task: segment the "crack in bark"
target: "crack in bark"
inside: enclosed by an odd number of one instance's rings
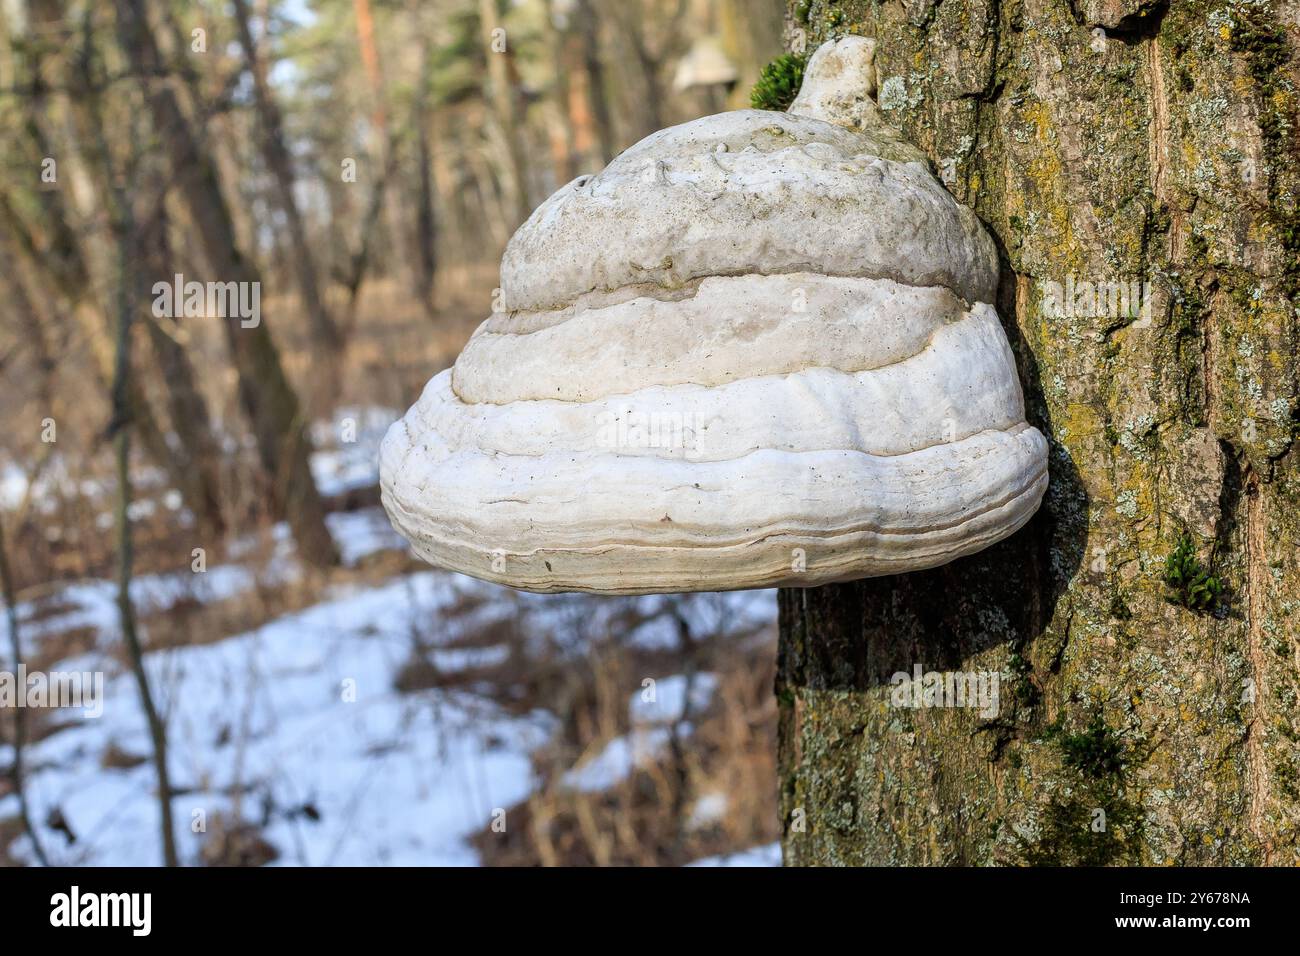
[[[1262,848],[1262,864],[1271,865],[1273,846],[1268,830],[1266,817],[1271,795],[1267,762],[1262,739],[1265,729],[1265,706],[1266,694],[1263,622],[1265,612],[1263,591],[1267,573],[1265,554],[1267,532],[1257,474],[1248,469],[1245,480],[1246,539],[1245,543],[1247,608],[1247,650],[1255,681],[1254,713],[1247,727],[1246,750],[1248,771],[1247,782],[1249,797],[1248,826]]]
[[[1160,60],[1160,43],[1158,37],[1153,37],[1147,47],[1147,64],[1151,93],[1152,131],[1149,150],[1151,170],[1152,191],[1158,203],[1166,207],[1170,206],[1166,183],[1168,172],[1168,145],[1170,126],[1168,102]],[[1174,259],[1172,247],[1169,256]]]

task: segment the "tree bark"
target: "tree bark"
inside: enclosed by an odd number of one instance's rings
[[[1300,313],[1300,132],[1296,0],[1237,6],[1140,0],[956,0],[883,3],[790,3],[789,38],[804,30],[809,51],[832,30],[874,36],[883,115],[926,151],[956,197],[974,208],[997,240],[1004,265],[998,307],[1019,360],[1030,419],[1052,441],[1051,484],[1039,515],[1015,536],[984,552],[929,572],[781,593],[779,666],[781,804],[786,864],[1295,864],[1300,861],[1299,645],[1294,624],[1300,588],[1300,473],[1297,463],[1297,317]],[[891,679],[921,670],[999,673],[1000,703],[995,717],[967,708],[896,706]],[[1150,281],[1150,317],[1049,313],[1044,294],[1073,277],[1075,282]],[[1185,534],[1227,591],[1208,614],[1177,603],[1164,579],[1165,560]]]

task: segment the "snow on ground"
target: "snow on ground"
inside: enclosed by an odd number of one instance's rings
[[[88,627],[115,636],[118,628],[117,583],[105,580],[87,580],[70,584],[42,601],[19,601],[16,606],[25,654],[34,654],[42,637],[78,628]],[[132,580],[131,596],[138,615],[143,615],[165,611],[186,599],[209,603],[232,597],[251,589],[256,584],[256,574],[241,564],[212,567],[202,574],[189,571],[155,575],[142,575]],[[38,616],[51,600],[61,609],[56,613]]]
[[[220,816],[251,821],[280,852],[278,865],[475,864],[479,860],[466,839],[535,788],[530,754],[547,742],[558,722],[550,712],[507,713],[486,696],[467,689],[395,690],[396,677],[411,660],[413,646],[443,674],[504,663],[515,649],[505,643],[454,647],[462,638],[495,633],[522,636],[525,653],[584,654],[594,641],[615,639],[648,651],[679,648],[683,620],[694,642],[724,633],[755,632],[775,618],[775,591],[612,598],[522,593],[432,569],[398,576],[375,587],[335,586],[320,603],[221,641],[151,653],[146,661],[159,705],[168,722],[175,826],[183,862],[197,862],[203,841]],[[39,819],[57,806],[78,838],[70,845],[45,828],[47,851],[58,864],[154,865],[160,855],[152,752],[132,675],[117,664],[118,620],[115,582],[86,579],[16,605],[26,656],[60,633],[87,627],[98,633],[94,651],[58,663],[58,671],[102,671],[106,675],[102,717],[82,720],[76,711],[57,715],[61,728],[27,748],[27,786]],[[272,528],[270,555],[258,535],[231,542],[226,563],[135,578],[130,592],[146,632],[149,615],[194,602],[208,604],[295,579],[301,572],[288,528]],[[667,746],[673,723],[683,735],[693,730],[682,714],[688,690],[685,675],[672,675],[630,696],[630,732],[581,763],[566,779],[578,788],[609,787]],[[398,410],[354,407],[313,425],[312,469],[323,494],[337,494],[377,483],[378,444]],[[379,551],[406,549],[379,507],[327,515],[327,522],[348,567]],[[72,480],[57,455],[30,490],[26,474],[6,463],[0,471],[0,505],[18,502],[30,491],[39,505]],[[691,712],[707,706],[717,687],[717,676],[700,672],[691,685]],[[173,511],[181,505],[160,474],[137,483]],[[16,814],[16,796],[0,797],[0,819]],[[80,493],[99,499],[112,490],[83,481]],[[31,856],[24,836],[10,850],[20,858]],[[143,497],[134,504],[137,515],[157,506]],[[0,765],[13,755],[0,745]],[[700,806],[701,820],[718,808]],[[103,760],[109,752],[132,759]]]
[[[726,815],[730,802],[726,793],[722,791],[712,791],[702,795],[694,801],[687,823],[689,829],[700,829],[722,821]]]
[[[186,570],[161,574],[139,575],[132,579],[131,595],[139,616],[163,612],[182,603],[209,603],[232,598],[252,590],[260,582],[263,586],[290,583],[301,573],[294,559],[293,543],[284,524],[273,528],[274,552],[264,566],[254,569],[240,562],[209,566],[201,572]],[[82,627],[92,627],[114,638],[117,632],[116,581],[89,580],[66,585],[54,596],[40,601],[18,601],[17,608],[25,653],[35,653],[36,642],[44,636]],[[406,545],[391,526],[381,508],[372,508],[328,515],[326,521],[347,566],[354,566],[364,557],[384,550],[401,549]],[[42,607],[53,599],[68,609],[42,616]],[[236,542],[231,551],[236,556],[253,548],[254,541]]]
[[[19,468],[11,463],[6,462],[0,466],[0,508],[11,510],[18,507],[29,490],[29,481],[27,475]]]
[[[512,652],[508,645],[443,646],[511,617],[526,640],[561,653],[582,653],[590,640],[613,634],[642,647],[673,647],[679,639],[674,609],[684,615],[695,641],[720,632],[760,626],[774,617],[774,592],[594,600],[584,596],[522,594],[454,574],[429,571],[401,575],[375,587],[337,586],[321,603],[216,643],[151,653],[147,666],[169,728],[174,813],[181,856],[196,862],[204,835],[193,832],[201,819],[210,829],[219,814],[263,823],[262,833],[280,852],[279,864],[475,864],[478,856],[465,839],[491,821],[493,813],[525,798],[536,784],[529,756],[552,734],[557,718],[540,710],[522,716],[506,713],[491,700],[467,690],[431,689],[401,694],[393,687],[417,637],[442,673],[500,663]],[[59,663],[59,669],[106,672],[102,718],[68,718],[68,726],[28,747],[29,797],[40,814],[57,805],[79,840],[70,846],[47,838],[47,849],[58,863],[152,865],[160,860],[152,763],[105,767],[102,758],[108,750],[146,758],[151,750],[132,677],[102,652],[118,640],[113,583],[89,580],[67,586],[54,597],[59,613],[40,618],[30,601],[18,606],[27,648],[68,627],[91,626],[101,632],[96,651]],[[610,785],[668,742],[669,726],[681,718],[688,682],[676,674],[632,695],[628,712],[635,729],[574,771],[574,787]],[[131,591],[141,610],[163,610],[186,598],[210,602],[251,589],[265,570],[230,564],[193,572],[140,577]],[[331,516],[331,526],[352,561],[374,549],[399,545],[381,512]],[[716,687],[715,675],[700,672],[691,686],[691,711],[706,707]],[[0,798],[0,818],[16,813],[16,797]],[[296,573],[290,547],[278,565],[280,574]],[[24,837],[12,849],[17,856],[30,856]],[[294,811],[310,804],[319,820]]]
[[[456,598],[454,577],[431,570],[316,605],[220,643],[151,655],[148,665],[164,711],[169,714],[172,778],[177,789],[192,790],[172,801],[183,855],[195,859],[200,841],[189,832],[194,820],[232,811],[234,793],[252,782],[242,810],[255,819],[267,797],[279,812],[310,803],[319,811],[319,823],[275,811],[264,835],[282,851],[282,864],[470,864],[476,858],[463,839],[491,819],[492,812],[526,797],[533,784],[529,753],[548,738],[553,718],[541,712],[512,718],[481,698],[461,692],[430,690],[404,696],[392,689],[394,672],[407,660],[414,619],[433,614]],[[36,806],[59,805],[79,841],[56,851],[59,861],[97,864],[146,865],[158,862],[153,767],[147,762],[129,769],[104,769],[96,760],[111,744],[132,755],[148,755],[150,743],[129,673],[108,673],[103,716],[57,733],[29,748],[29,791]],[[67,669],[109,669],[108,662],[90,655],[64,664]],[[0,800],[0,815],[14,810]]]
[[[629,777],[635,769],[656,759],[666,751],[671,740],[671,724],[681,720],[687,696],[687,676],[674,675],[657,681],[632,695],[629,704],[630,732],[608,741],[600,751],[565,773],[563,780],[566,786],[586,792],[606,790]],[[717,687],[717,677],[709,673],[695,674],[690,694],[692,713],[706,708]],[[682,737],[689,737],[693,729],[688,719],[677,728]]]
[[[781,845],[774,843],[756,847],[738,853],[705,858],[686,864],[691,867],[778,867],[782,865]]]
[[[326,516],[326,524],[338,545],[341,559],[346,566],[353,567],[366,556],[385,550],[404,550],[408,545],[393,528],[382,508],[368,508],[352,512],[331,513]]]
[[[316,421],[311,428],[311,437],[316,450],[311,457],[310,466],[321,494],[330,495],[378,484],[379,445],[389,426],[402,415],[398,409],[369,406],[339,408],[331,421]]]

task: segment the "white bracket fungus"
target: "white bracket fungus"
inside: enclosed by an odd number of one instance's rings
[[[876,104],[873,41],[851,37],[825,44],[812,56],[801,92],[788,113],[740,109],[656,132],[617,157],[604,171],[561,187],[512,237],[501,263],[503,310],[481,324],[452,369],[433,377],[412,410],[387,433],[381,453],[382,498],[394,524],[421,557],[437,565],[527,590],[625,594],[811,585],[934,567],[980,550],[1016,531],[1036,511],[1047,485],[1047,442],[1027,423],[1013,356],[992,304],[999,269],[993,244],[971,211],[957,203],[928,170],[924,156],[884,122]]]

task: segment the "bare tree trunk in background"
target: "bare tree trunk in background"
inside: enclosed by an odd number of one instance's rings
[[[1052,441],[1051,484],[1041,511],[1019,534],[989,550],[932,571],[780,594],[779,752],[785,859],[788,864],[1130,863],[1197,865],[1300,863],[1300,656],[1293,605],[1300,590],[1300,465],[1296,450],[1300,277],[1300,114],[1296,0],[1218,8],[1195,4],[953,1],[919,6],[846,0],[836,5],[855,32],[875,37],[884,115],[930,155],[958,198],[974,207],[998,241],[1004,261],[999,308],[1020,361],[1030,418]],[[1000,707],[996,718],[968,709],[890,707],[891,674],[922,671],[1001,672]],[[1151,318],[1097,317],[1090,308],[1053,318],[1041,307],[1047,282],[1065,283],[1151,280]],[[1163,565],[1183,533],[1229,590],[1220,613],[1199,614],[1167,599]],[[824,37],[823,4],[813,3],[808,49]]]
[[[468,108],[462,111],[465,117],[463,129],[471,134],[461,139],[465,145],[462,155],[475,184],[475,190],[481,209],[480,219],[486,232],[497,247],[504,247],[514,228],[507,222],[511,218],[507,210],[508,198],[492,166],[487,159],[487,150],[484,145],[488,139],[486,111],[480,108],[472,111]]]
[[[359,50],[363,64],[374,99],[372,122],[377,132],[382,135],[387,131],[386,107],[383,92],[383,83],[375,40],[374,22],[369,0],[353,0],[354,12],[357,21]]]
[[[263,466],[272,477],[272,505],[288,522],[303,559],[320,566],[336,565],[339,556],[324,521],[324,509],[309,466],[311,445],[294,391],[284,372],[277,349],[264,322],[245,329],[237,320],[227,319],[221,321],[239,376],[238,389],[242,407],[251,424]],[[143,79],[144,91],[158,137],[169,146],[167,157],[172,180],[188,208],[209,265],[224,281],[261,282],[256,269],[240,252],[235,243],[233,228],[210,156],[201,149],[169,86]],[[115,0],[121,46],[139,74],[147,78],[160,70],[160,58],[140,0]]]
[[[132,310],[130,266],[124,264],[122,280],[125,289],[121,292],[118,371],[113,384],[114,443],[118,486],[117,517],[119,562],[117,598],[120,624],[152,741],[157,778],[164,863],[168,866],[178,866],[171,807],[172,792],[167,763],[166,730],[154,704],[137,629],[130,589],[132,574],[133,548],[129,510],[131,501],[129,404],[126,397],[127,393],[130,314]],[[129,240],[124,239],[121,254],[125,263],[130,257]]]
[[[133,306],[131,288],[133,280],[128,262],[131,252],[128,239],[124,237],[120,254],[123,259],[123,268],[118,341],[118,370],[113,383],[113,425],[118,494],[116,517],[118,532],[118,586],[117,599],[121,629],[152,741],[157,778],[164,865],[178,866],[171,806],[172,793],[167,762],[167,744],[165,727],[154,703],[137,629],[130,589],[132,574],[133,548],[129,510],[131,499],[128,386],[129,370],[128,366],[130,317]]]
[[[20,821],[32,844],[34,856],[42,866],[50,866],[44,847],[33,824],[25,785],[23,758],[26,741],[26,719],[25,706],[12,707],[13,717],[12,759],[10,767],[11,784],[18,801]],[[16,595],[7,554],[7,545],[4,533],[3,522],[0,522],[0,593],[5,601],[10,650],[15,674],[22,668],[24,658],[22,651],[16,605]]]
[[[165,385],[168,414],[178,445],[172,452],[181,495],[194,513],[200,535],[207,541],[220,540],[226,529],[220,498],[220,453],[207,403],[199,388],[196,372],[185,347],[178,339],[182,329],[173,317],[155,317],[147,311],[143,317],[156,366]],[[167,221],[161,210],[139,230],[140,256],[146,272],[140,276],[136,293],[140,301],[147,301],[151,286],[148,276],[166,276],[173,259],[167,236]]]
[[[737,68],[738,80],[730,100],[735,108],[749,107],[749,92],[767,63],[782,52],[783,2],[779,0],[717,0],[719,32],[724,50]]]
[[[194,516],[201,534],[208,540],[216,540],[224,533],[225,523],[221,508],[218,453],[206,402],[198,388],[195,372],[182,345],[150,316],[146,320],[152,350],[166,397],[174,445],[158,427],[151,414],[139,433],[151,458],[164,460],[170,478]],[[112,168],[100,111],[100,93],[94,73],[93,24],[87,20],[75,59],[69,53],[69,88],[78,91],[69,98],[78,139],[74,152],[86,159],[87,175],[93,178],[100,196],[113,196]],[[165,212],[162,192],[148,222],[132,230],[132,240],[139,244],[134,253],[144,263],[146,271],[133,270],[140,284],[132,293],[140,302],[149,301],[153,277],[171,276],[171,259],[167,245]],[[132,397],[133,413],[147,407],[141,383],[131,376],[127,386]],[[53,11],[61,7],[59,0],[46,0]]]
[[[462,259],[481,246],[477,241],[479,234],[471,223],[467,200],[469,178],[460,157],[461,145],[456,130],[461,125],[453,107],[432,110],[430,118],[433,129],[433,141],[439,145],[432,157],[434,195],[441,200],[439,211],[440,229],[443,235],[458,237],[459,241],[445,246],[445,254],[449,260]]]
[[[259,119],[263,157],[275,183],[277,200],[286,218],[291,246],[293,268],[312,331],[314,351],[323,364],[322,375],[331,381],[343,340],[323,301],[318,270],[306,234],[306,229],[294,192],[293,164],[285,143],[282,117],[267,78],[267,64],[260,59],[252,32],[246,0],[233,0],[237,30],[253,82],[254,97]]]
[[[369,0],[353,0],[354,15],[357,23],[358,49],[372,95],[371,122],[371,192],[366,211],[362,219],[355,251],[347,259],[346,270],[339,279],[347,295],[343,325],[345,337],[350,337],[355,327],[361,287],[371,263],[380,218],[384,211],[388,197],[388,185],[397,168],[397,147],[387,121],[385,89],[374,37],[374,22]],[[390,211],[390,223],[398,221]]]
[[[51,341],[50,330],[57,329],[59,325],[45,308],[38,308],[37,301],[46,301],[39,294],[34,297],[28,285],[29,272],[16,268],[20,254],[7,229],[0,229],[0,259],[10,266],[0,275],[0,288],[11,305],[10,311],[18,316],[16,335],[31,349],[40,380],[36,395],[40,407],[56,418],[55,408],[58,392],[56,385],[58,362],[56,355],[58,347]]]
[[[546,0],[545,27],[554,67],[553,89],[551,103],[558,129],[554,139],[558,147],[556,170],[557,185],[562,185],[571,181],[578,175],[578,158],[575,146],[576,138],[574,119],[570,106],[572,84],[569,63],[571,23],[560,23],[556,0]]]
[[[413,94],[413,109],[412,122],[416,134],[417,190],[415,241],[415,293],[430,318],[435,314],[434,293],[437,264],[437,221],[433,180],[433,159],[431,141],[431,119],[428,107],[432,40],[427,31],[421,44],[420,63],[416,88]]]
[[[384,170],[381,179],[375,182],[375,197],[386,220],[388,240],[392,246],[393,258],[408,238],[405,215],[406,211],[400,196],[388,188],[390,180],[399,168],[401,137],[390,125],[387,110],[387,92],[376,41],[376,30],[370,0],[353,0],[354,15],[357,23],[358,48],[372,97],[370,162]],[[367,267],[373,262],[374,232],[367,229],[362,235],[357,256],[353,258],[356,284],[350,286],[353,307]],[[411,266],[405,273],[415,282],[419,280],[411,256],[402,256]]]
[[[513,40],[505,36],[497,0],[479,0],[481,30],[487,63],[493,117],[503,142],[505,154],[505,177],[510,200],[512,221],[506,225],[511,230],[527,219],[533,209],[529,196],[527,163],[525,158],[524,131],[518,100],[518,93],[513,64]],[[500,51],[496,50],[498,29],[502,31],[504,46]]]
[[[672,52],[670,43],[683,35],[682,23],[688,10],[687,0],[675,0],[672,12],[666,18],[656,5],[648,11],[643,0],[626,0],[609,8],[620,26],[622,38],[631,49],[632,59],[637,68],[642,94],[638,99],[642,114],[641,137],[662,129],[666,125],[663,108],[665,97],[661,74],[664,63]],[[652,27],[664,37],[656,49],[648,34],[651,20],[663,20]]]
[[[203,76],[196,67],[195,55],[191,52],[189,34],[178,21],[178,10],[175,4],[163,3],[158,6],[162,57],[174,64],[185,92],[183,108],[205,152],[211,155],[221,182],[230,190],[234,200],[227,203],[234,227],[235,238],[240,248],[255,249],[257,244],[257,228],[250,212],[250,204],[239,192],[241,181],[240,167],[234,144],[240,140],[239,128],[230,113],[223,109],[211,110],[211,97],[204,94]],[[217,96],[229,95],[231,84],[237,80],[237,71],[232,68]],[[221,63],[221,59],[214,59],[206,62]]]
[[[92,295],[93,285],[78,244],[66,245],[66,208],[60,202],[54,206],[62,211],[42,219],[55,231],[55,236],[38,238],[19,217],[5,193],[0,189],[0,223],[18,254],[10,262],[30,275],[44,277],[41,285],[55,291],[75,320],[88,345],[96,380],[106,390],[110,385],[112,373],[112,343],[108,336],[107,317]],[[166,473],[178,488],[184,487],[184,477],[178,473],[175,458],[138,382],[131,382],[129,396],[142,444],[151,461]],[[199,510],[202,502],[186,501],[187,505]]]
[[[355,327],[360,290],[372,258],[375,236],[379,228],[379,222],[384,206],[389,181],[395,173],[397,156],[395,148],[390,144],[384,148],[385,160],[384,165],[372,184],[370,198],[360,226],[357,248],[349,258],[347,270],[340,280],[347,295],[343,325],[345,338],[350,337]]]
[[[640,0],[633,0],[627,6],[619,5],[612,9],[620,27],[615,36],[629,47],[631,54],[630,61],[635,68],[633,72],[641,88],[634,100],[639,115],[640,123],[632,128],[636,131],[635,139],[639,139],[664,127],[661,107],[662,93],[659,88],[658,63],[652,56],[646,44],[641,21]]]
[[[109,389],[113,372],[113,350],[109,317],[94,295],[95,283],[83,249],[83,239],[71,225],[79,219],[64,189],[42,190],[38,197],[45,212],[40,224],[47,234],[40,238],[21,220],[6,195],[0,193],[0,223],[4,224],[10,261],[24,264],[31,275],[41,275],[66,303],[87,338],[102,388]],[[96,94],[82,74],[87,50],[75,52],[70,42],[74,26],[66,17],[62,0],[38,0],[30,5],[33,26],[42,35],[29,46],[35,105],[43,102],[44,60],[42,42],[59,50],[68,89],[80,91],[66,99],[71,109],[70,135],[75,130],[71,152],[57,148],[36,116],[44,112],[33,109],[27,128],[40,156],[62,155],[69,169],[78,160],[101,191],[111,186],[103,174],[104,158],[89,162],[84,155],[86,144],[95,142],[100,133],[87,118],[88,98]],[[167,473],[200,523],[216,529],[224,525],[216,503],[219,499],[211,472],[192,472],[179,461],[156,418],[138,381],[129,382],[132,415],[142,444],[151,461]],[[169,394],[194,390],[193,380],[180,377],[165,376],[163,382]],[[177,428],[184,444],[197,436],[187,435]]]
[[[599,148],[599,153],[595,167],[600,168],[607,164],[617,152],[614,138],[603,63],[600,46],[600,18],[591,0],[577,0],[576,15],[582,41],[586,96],[588,100],[589,112]]]

